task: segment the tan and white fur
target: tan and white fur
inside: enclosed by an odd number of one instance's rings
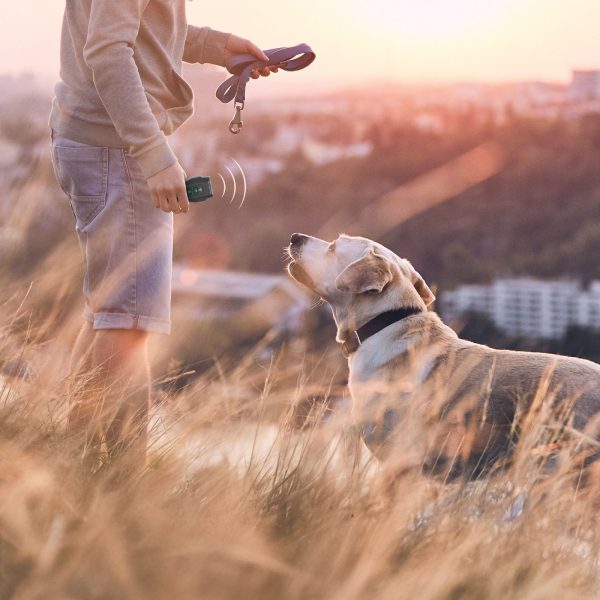
[[[448,477],[461,473],[476,476],[510,453],[515,441],[516,429],[521,437],[533,426],[532,419],[560,422],[575,430],[586,430],[595,437],[596,416],[600,409],[600,366],[587,360],[539,353],[498,350],[461,339],[428,308],[436,297],[411,263],[379,244],[365,238],[342,235],[332,243],[302,234],[293,234],[288,251],[291,261],[287,269],[293,278],[320,296],[330,305],[337,328],[336,341],[349,347],[349,386],[353,401],[353,417],[367,446],[379,458],[421,467]],[[421,310],[382,329],[361,343],[354,342],[356,330],[383,313],[409,307]],[[552,428],[547,429],[546,441],[552,442]]]

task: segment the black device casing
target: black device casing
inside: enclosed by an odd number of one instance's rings
[[[210,177],[206,176],[197,176],[185,180],[187,196],[190,202],[202,202],[212,197],[213,195],[212,187]]]

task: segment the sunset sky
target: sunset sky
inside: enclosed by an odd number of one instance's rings
[[[301,76],[283,74],[268,89],[294,83],[311,89],[361,84],[367,81],[440,82],[461,80],[502,81],[536,79],[566,82],[572,67],[600,67],[600,0],[401,0],[321,0],[315,3],[286,0],[215,2],[193,0],[187,3],[189,22],[234,32],[251,38],[264,48],[309,42],[318,54],[318,60]],[[59,0],[37,0],[30,2],[0,0],[2,7],[0,26],[0,73],[30,71],[52,77],[57,73],[59,36],[63,2]]]

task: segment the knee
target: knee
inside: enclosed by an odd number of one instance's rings
[[[148,333],[147,331],[135,329],[101,329],[95,331],[96,339],[100,341],[109,341],[118,344],[135,344],[142,343],[147,339]]]
[[[145,346],[148,335],[147,331],[137,330],[115,329],[108,329],[104,330],[96,330],[95,335],[95,351],[100,357],[107,358],[117,358],[126,359],[139,353]]]

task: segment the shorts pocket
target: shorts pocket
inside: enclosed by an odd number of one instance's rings
[[[69,197],[73,211],[75,215],[78,229],[82,229],[91,223],[105,205],[108,185],[108,148],[104,147],[86,146],[70,147],[56,145],[54,149],[55,170],[60,186]]]

